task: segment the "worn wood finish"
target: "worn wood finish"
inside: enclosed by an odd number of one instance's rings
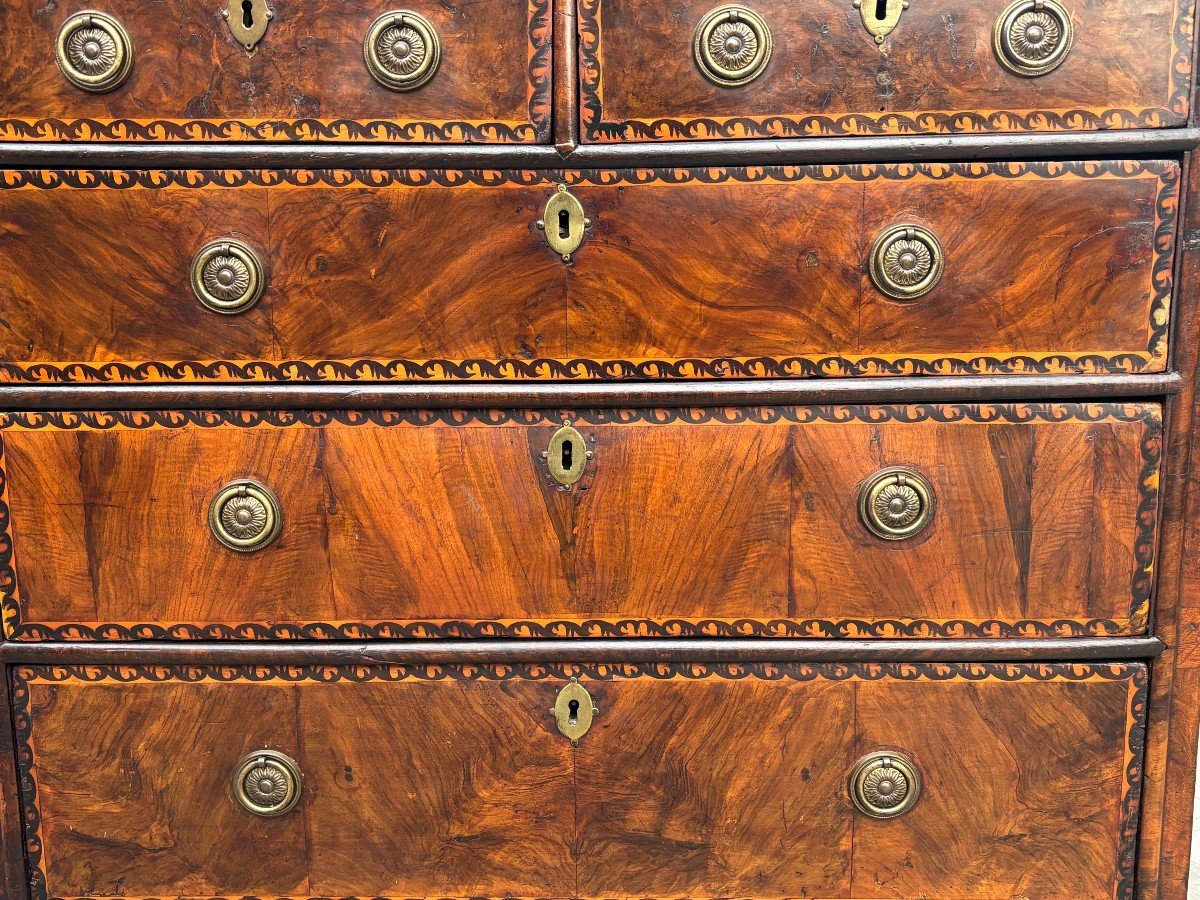
[[[911,4],[890,36],[877,47],[853,5],[835,0],[792,0],[768,4],[747,3],[765,17],[773,38],[772,58],[759,79],[737,89],[708,83],[693,60],[692,43],[696,24],[715,5],[707,0],[686,0],[670,5],[647,0],[579,0],[581,110],[584,139],[592,141],[802,137],[844,134],[904,134],[916,132],[1004,132],[1180,126],[1188,119],[1194,6],[1189,0],[1088,0],[1068,5],[1075,27],[1075,45],[1059,69],[1033,80],[1015,76],[1001,67],[992,50],[993,28],[1009,0],[996,0],[966,5],[947,0]]]
[[[657,896],[1130,896],[1147,669],[1139,664],[766,665],[650,665],[307,668],[17,667],[17,733],[35,896],[442,896],[467,889],[474,895],[609,897],[618,891]],[[906,816],[886,824],[853,813],[843,781],[857,757],[876,748],[909,753],[926,778],[924,797]],[[306,780],[300,807],[280,820],[254,819],[233,804],[228,775],[242,754],[261,747],[284,750],[298,759]],[[581,676],[602,711],[575,751],[545,712],[568,676]],[[939,845],[956,865],[939,868],[939,857],[912,852]]]
[[[4,610],[10,636],[35,639],[725,635],[820,637],[1018,637],[1131,634],[1145,630],[1154,553],[1160,428],[1158,405],[1132,403],[803,407],[649,410],[385,412],[5,414],[4,465],[14,553],[5,553]],[[930,529],[902,543],[873,538],[857,518],[858,487],[880,468],[909,465],[932,481],[938,509]],[[282,538],[265,551],[248,555],[227,551],[207,531],[207,504],[223,484],[246,476],[264,483],[280,497],[286,524]],[[595,452],[582,481],[568,493],[551,480],[541,453],[562,420],[575,422]]]
[[[1113,161],[1090,163],[939,164],[729,169],[535,171],[15,171],[3,173],[0,194],[0,290],[9,298],[0,345],[0,377],[12,381],[229,381],[710,378],[1159,372],[1165,366],[1178,169],[1173,162]],[[872,242],[887,226],[910,221],[930,227],[945,247],[947,271],[934,291],[915,302],[895,302],[874,288],[865,272]],[[256,307],[238,316],[219,316],[197,303],[187,282],[191,259],[204,243],[234,236],[258,250],[270,274],[266,295]],[[570,183],[594,223],[570,267],[552,253],[535,226],[559,177]]]
[[[218,0],[170,0],[149,4],[126,0],[107,0],[98,7],[122,22],[135,49],[135,66],[127,83],[113,92],[93,96],[75,88],[61,74],[55,62],[55,40],[61,26],[72,14],[99,6],[87,0],[67,0],[47,5],[35,0],[18,0],[0,7],[0,58],[5,59],[5,77],[0,87],[0,136],[6,140],[247,141],[545,142],[550,138],[551,24],[550,0],[446,0],[407,7],[426,17],[441,37],[442,63],[431,81],[416,91],[397,93],[375,83],[364,63],[363,39],[378,15],[404,5],[365,4],[343,0],[272,3],[275,15],[263,40],[251,55],[238,44],[220,13],[227,4]]]

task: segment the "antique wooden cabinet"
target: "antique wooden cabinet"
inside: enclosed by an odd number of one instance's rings
[[[1167,898],[1186,897],[1200,702],[1200,412],[1196,390],[1200,292],[1200,180],[1193,0],[746,0],[353,0],[12,0],[0,7],[0,874],[5,900],[276,898]]]

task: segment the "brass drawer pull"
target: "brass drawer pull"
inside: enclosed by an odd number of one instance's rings
[[[594,452],[587,448],[587,443],[581,433],[571,425],[563,425],[552,437],[547,450],[542,452],[542,457],[546,462],[552,479],[560,485],[561,489],[567,490],[581,479],[585,471],[588,461],[594,457]]]
[[[440,41],[436,31],[426,18],[410,10],[396,10],[385,14],[373,23],[364,42],[364,50],[367,67],[371,75],[384,87],[397,91],[410,91],[421,87],[433,77],[440,63],[441,55]]]
[[[894,818],[907,812],[914,806],[919,798],[922,784],[919,772],[913,762],[898,754],[886,750],[867,754],[854,766],[849,779],[849,792],[852,803],[858,811],[873,818],[882,819]]]
[[[216,312],[228,315],[238,314],[251,308],[261,299],[265,286],[263,267],[256,253],[246,244],[233,240],[210,242],[197,253],[191,268],[191,282],[194,293],[204,306]]]
[[[993,42],[995,54],[1003,67],[1014,74],[1025,77],[1035,77],[1047,74],[1061,65],[1073,45],[1074,31],[1070,14],[1066,8],[1056,0],[1017,0],[1002,12],[996,23]]]
[[[71,83],[82,90],[94,93],[104,93],[116,89],[126,81],[133,67],[134,53],[129,36],[118,20],[107,14],[94,11],[85,11],[72,16],[64,23],[58,35],[56,56],[60,70]]]
[[[590,693],[579,683],[577,678],[572,677],[569,683],[561,689],[549,713],[555,718],[558,731],[574,743],[588,732],[599,709],[594,703]]]
[[[226,547],[241,552],[252,552],[265,548],[277,538],[282,528],[282,517],[278,499],[268,488],[254,481],[243,479],[228,484],[219,491],[210,504],[209,523],[214,536]]]
[[[914,536],[925,528],[932,519],[934,507],[934,494],[930,483],[917,473],[905,468],[889,468],[877,472],[861,488],[859,496],[859,513],[864,525],[876,536],[886,540],[901,540]]]
[[[715,8],[702,18],[694,33],[693,52],[696,63],[704,77],[713,83],[725,87],[736,87],[750,83],[762,74],[771,56],[772,42],[770,31],[765,21],[758,13],[738,3]]]
[[[233,776],[233,785],[235,796],[240,805],[253,814],[264,817],[280,816],[292,810],[299,801],[302,789],[302,777],[298,764],[288,756],[276,751],[265,750],[246,756],[238,765]]]
[[[912,300],[922,296],[934,288],[940,279],[944,266],[944,254],[940,243],[935,235],[926,228],[913,224],[900,224],[887,229],[874,241],[869,260],[869,274],[876,288],[893,299]]]

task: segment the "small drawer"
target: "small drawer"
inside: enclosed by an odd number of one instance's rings
[[[1147,628],[1154,561],[1162,430],[1160,406],[1146,403],[1048,403],[548,411],[448,411],[11,413],[1,416],[8,515],[0,594],[8,636],[23,640],[513,637],[752,635],[811,637],[1056,637],[1139,634]]]
[[[13,0],[0,6],[0,56],[6,67],[0,86],[0,141],[348,141],[450,143],[531,143],[549,140],[551,27],[550,0],[449,0],[367,4],[310,0],[70,0],[47,5],[37,0]]]
[[[948,0],[746,0],[730,4],[711,0],[579,0],[578,21],[582,129],[585,140],[601,142],[976,132],[1032,132],[1174,127],[1186,124],[1191,70],[1193,4],[1187,0],[994,0],[965,4]]]
[[[1166,364],[1178,200],[1179,164],[1165,161],[1082,161],[533,172],[399,171],[12,171],[0,173],[0,292],[6,299],[0,343],[0,379],[19,382],[644,379],[1159,372]]]
[[[15,723],[33,898],[134,897],[909,897],[1132,897],[1148,674],[1143,664],[659,664],[612,665],[224,666],[17,667],[14,672]],[[572,700],[590,714],[586,728],[557,714]]]

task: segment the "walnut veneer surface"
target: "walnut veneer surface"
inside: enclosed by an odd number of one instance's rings
[[[1017,898],[1182,900],[1186,890],[1200,695],[1200,488],[1194,476],[1200,235],[1192,0],[863,1],[455,0],[394,6],[370,0],[19,0],[0,8],[0,766],[1,900],[247,898]]]

